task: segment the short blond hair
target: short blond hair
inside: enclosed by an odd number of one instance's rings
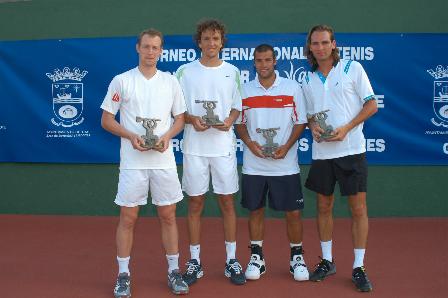
[[[151,37],[155,37],[158,36],[161,40],[161,44],[162,48],[164,44],[164,39],[163,34],[159,31],[155,29],[151,28],[145,30],[140,33],[137,39],[137,45],[140,46],[141,42],[142,39],[144,35],[147,35]]]

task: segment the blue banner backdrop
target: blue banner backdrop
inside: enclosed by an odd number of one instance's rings
[[[119,139],[103,130],[100,125],[100,106],[112,77],[137,65],[136,38],[97,38],[93,39],[77,39],[0,42],[0,162],[118,163],[119,155]],[[379,112],[364,125],[369,164],[386,165],[448,165],[448,50],[448,34],[337,34],[336,39],[343,58],[360,61],[368,73],[379,104]],[[228,36],[229,41],[222,53],[222,58],[240,68],[242,82],[254,79],[253,50],[259,43],[269,43],[275,47],[278,62],[277,67],[278,74],[300,82],[308,67],[304,52],[306,34],[237,34]],[[190,36],[167,36],[164,51],[158,65],[161,70],[173,73],[180,65],[200,58],[200,53]],[[310,164],[312,143],[308,129],[299,141],[299,157],[302,164]],[[177,162],[182,163],[181,145],[183,140],[181,134],[173,142]],[[238,157],[241,162],[242,146],[238,139]]]

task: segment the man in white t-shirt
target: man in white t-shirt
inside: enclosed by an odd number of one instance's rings
[[[244,143],[244,150],[242,176],[242,206],[250,211],[249,226],[251,257],[245,273],[246,278],[250,280],[258,280],[266,271],[266,266],[262,250],[264,235],[264,212],[267,198],[272,209],[285,212],[288,239],[290,243],[291,253],[289,269],[295,280],[302,281],[309,279],[309,273],[303,257],[302,239],[303,229],[300,210],[305,206],[301,187],[300,170],[298,163],[298,145],[297,141],[304,129],[307,121],[305,104],[299,84],[292,80],[281,77],[275,73],[276,58],[272,45],[262,44],[255,48],[254,55],[254,63],[257,74],[257,78],[243,85],[243,110],[236,126],[236,131]]]
[[[364,122],[377,111],[377,105],[370,82],[362,66],[358,62],[340,59],[336,45],[333,29],[325,25],[318,25],[311,29],[307,38],[306,53],[312,69],[305,77],[302,85],[307,105],[307,110],[309,117],[309,124],[314,140],[312,148],[312,165],[305,186],[311,190],[317,192],[317,201],[318,213],[317,222],[322,251],[322,258],[311,275],[309,280],[320,281],[337,271],[332,256],[332,244],[334,192],[335,182],[339,183],[341,195],[347,196],[352,218],[352,237],[354,249],[354,258],[352,280],[359,291],[367,292],[372,290],[372,286],[367,276],[364,265],[364,256],[367,242],[368,228],[368,220],[366,200],[367,182],[367,164],[365,156],[365,139],[362,131]]]
[[[131,297],[129,262],[133,241],[133,231],[137,220],[140,205],[146,205],[149,188],[151,192],[152,203],[156,205],[161,228],[162,241],[168,264],[168,284],[174,294],[187,294],[189,289],[179,270],[178,232],[175,213],[176,205],[183,197],[176,167],[171,141],[184,127],[185,102],[181,88],[175,77],[156,68],[158,59],[162,52],[163,36],[161,32],[150,28],[140,33],[136,46],[139,57],[139,63],[137,67],[116,76],[111,82],[101,107],[103,111],[101,122],[104,129],[121,138],[119,183],[115,203],[120,206],[120,218],[116,233],[117,257],[119,268],[118,276],[114,292],[115,297]],[[152,137],[156,148],[148,149]],[[120,124],[114,117],[120,111]]]
[[[217,20],[210,19],[198,23],[195,39],[202,53],[200,59],[184,65],[177,70],[177,76],[184,92],[187,108],[183,145],[183,169],[182,186],[184,191],[189,195],[188,218],[191,259],[187,263],[187,269],[183,279],[190,285],[197,281],[204,273],[200,259],[200,233],[201,215],[204,207],[205,195],[209,189],[210,175],[212,179],[213,190],[218,196],[218,201],[223,218],[225,243],[227,255],[225,269],[225,276],[229,278],[232,283],[240,285],[246,282],[241,266],[236,258],[236,214],[232,195],[238,191],[238,177],[236,161],[236,140],[233,130],[233,124],[238,117],[241,110],[241,101],[239,72],[237,68],[219,58],[219,53],[225,44],[225,26]]]

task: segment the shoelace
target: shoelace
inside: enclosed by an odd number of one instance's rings
[[[193,273],[197,270],[198,270],[200,265],[197,265],[189,262],[185,265],[187,265],[187,270],[186,270],[188,275],[194,274]]]
[[[356,280],[362,281],[360,282],[365,282],[366,280],[366,276],[363,269],[359,270],[358,272],[358,270],[355,272],[354,277]]]
[[[129,279],[125,276],[120,276],[118,279],[118,290],[121,291],[125,291],[129,284]]]
[[[178,272],[174,272],[170,274],[170,279],[172,283],[178,285],[182,285],[181,276],[182,275]]]
[[[229,264],[229,265],[233,271],[235,271],[236,274],[240,274],[242,270],[242,268],[239,263],[235,262],[236,263]]]
[[[321,270],[325,272],[323,273],[327,273],[329,270],[329,269],[324,259],[320,259],[322,260],[317,264],[316,269],[317,270]]]

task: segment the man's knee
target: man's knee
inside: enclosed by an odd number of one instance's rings
[[[324,216],[329,216],[332,214],[333,208],[333,201],[329,199],[327,200],[321,199],[319,200],[318,201],[318,205],[317,203],[318,211],[319,215]]]
[[[161,224],[168,225],[172,225],[176,223],[176,212],[175,214],[176,209],[176,205],[174,203],[173,205],[163,206],[159,206],[158,209],[158,216],[161,223]]]
[[[226,198],[221,198],[219,199],[219,203],[221,210],[223,214],[231,214],[235,213],[234,202],[232,197],[224,197]]]
[[[174,225],[176,222],[176,217],[174,212],[170,213],[165,213],[161,215],[159,215],[159,219],[161,223],[161,224],[166,225]]]
[[[138,218],[138,209],[122,209],[120,215],[119,226],[122,228],[128,229],[132,229],[135,225],[136,222]]]
[[[364,193],[359,193],[357,194],[349,197],[349,203],[350,209],[353,219],[365,217],[367,216],[367,211],[366,194]]]
[[[353,218],[362,218],[367,216],[367,208],[366,204],[357,204],[355,205],[350,207],[351,213]]]
[[[264,218],[264,208],[260,208],[255,210],[250,211],[249,218],[251,221],[256,220],[256,221],[263,220]]]
[[[285,215],[287,222],[297,222],[301,220],[301,212],[299,210],[295,210],[293,211],[287,211],[285,214]]]
[[[189,201],[188,205],[189,211],[189,215],[198,216],[201,214],[204,206],[204,199],[200,198],[190,198]]]

